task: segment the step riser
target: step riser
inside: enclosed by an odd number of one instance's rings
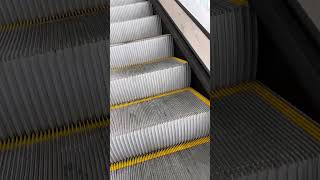
[[[112,23],[110,27],[110,43],[113,44],[129,42],[131,41],[138,40],[151,37],[160,36],[162,33],[161,22],[159,17],[157,16],[151,16],[153,17],[142,18],[140,19],[123,22],[117,23]]]
[[[103,83],[105,80],[106,74],[104,60],[108,55],[105,49],[107,48],[105,40],[96,43],[49,53],[32,57],[19,59],[7,62],[0,62],[0,124],[0,138],[3,139],[32,133],[64,126],[81,121],[86,121],[92,118],[99,117],[103,114],[107,115],[107,102],[104,101],[107,97]]]
[[[84,179],[105,180],[109,178],[109,176],[105,169],[107,163],[109,150],[106,145],[106,139],[109,137],[109,133],[104,129],[96,129],[93,131],[85,133],[74,134],[70,136],[58,139],[54,141],[50,141],[38,144],[31,145],[8,151],[2,151],[0,155],[1,166],[0,175],[1,180],[50,180],[75,180]]]
[[[160,59],[168,57],[172,57],[174,53],[172,36],[167,35],[159,37],[152,38],[134,42],[126,44],[120,45],[110,46],[110,64],[111,68],[117,68],[126,67],[132,65],[141,64],[147,62],[151,60]]]
[[[214,36],[212,50],[213,50],[213,61],[210,63],[215,70],[211,72],[212,89],[217,89],[227,87],[238,84],[242,82],[246,82],[254,80],[256,78],[257,64],[257,45],[256,41],[257,37],[256,26],[256,19],[250,15],[250,9],[246,6],[238,6],[226,1],[221,1],[219,6],[213,9],[212,16],[212,22],[214,25],[211,31]]]
[[[193,90],[188,88],[169,93],[164,95],[138,101],[128,104],[121,105],[111,108],[110,116],[111,120],[110,131],[110,162],[116,162],[139,155],[142,155],[154,151],[208,135],[210,126],[210,109],[206,102]]]
[[[154,15],[153,14],[153,12],[151,4],[148,2],[140,2],[142,3],[132,4],[124,6],[111,7],[110,10],[110,21],[111,23],[125,21],[141,18]]]
[[[110,176],[112,180],[152,180],[165,180],[163,179],[172,180],[209,180],[210,174],[210,143],[205,143],[207,144],[202,144],[195,147],[160,157],[142,162],[129,167],[123,168],[116,171],[111,172]]]
[[[143,2],[146,0],[110,0],[110,6],[120,6],[124,5],[137,3],[139,2]]]
[[[110,140],[110,161],[111,163],[120,161],[132,157],[145,154],[157,150],[175,145],[179,143],[206,136],[209,134],[210,112],[199,114],[182,119],[177,120],[167,123],[155,126],[149,128],[145,128],[135,132],[119,136],[113,137]]]
[[[110,101],[111,105],[129,102],[140,99],[175,90],[184,88],[190,86],[190,72],[189,68],[187,64],[183,64],[183,65],[163,70],[135,76],[117,80],[111,81],[110,86]]]
[[[31,20],[48,17],[55,16],[59,14],[62,14],[75,11],[80,10],[91,8],[95,8],[107,4],[106,0],[93,0],[89,1],[85,0],[68,0],[67,2],[64,0],[43,0],[39,1],[35,0],[24,0],[23,3],[19,0],[11,0],[9,1],[2,1],[0,8],[0,25],[9,24],[17,22],[20,22],[24,20]]]

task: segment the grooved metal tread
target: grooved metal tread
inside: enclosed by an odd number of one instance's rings
[[[209,180],[210,172],[210,160],[209,156],[210,148],[210,144],[206,143],[195,147],[154,159],[146,161],[136,165],[120,169],[116,171],[111,172],[110,179],[113,180],[137,180],[135,179],[144,180],[164,180],[162,179],[171,180],[197,180],[195,179],[204,180]]]
[[[214,46],[211,46],[213,53],[213,60],[211,63],[212,69],[215,69],[211,73],[212,89],[227,87],[231,86],[231,85],[254,80],[256,76],[257,67],[257,22],[254,13],[251,11],[247,1],[239,0],[221,0],[213,4],[212,15],[211,32],[214,38],[213,42]]]
[[[207,100],[197,92],[190,88],[186,88],[158,96],[136,101],[131,103],[114,106],[111,109],[110,116],[111,120],[110,131],[110,163],[121,161],[128,158],[147,153],[163,148],[167,147],[193,139],[202,137],[208,135],[209,131],[210,112]]]
[[[120,69],[111,70],[110,77],[110,103],[111,105],[130,102],[136,100],[179,89],[189,87],[190,83],[190,70],[187,62],[177,58],[172,57],[170,58],[165,58],[158,61],[153,62],[153,61],[147,63]]]
[[[111,69],[116,68],[120,68],[144,63],[156,59],[160,59],[174,56],[173,40],[171,35],[166,34],[160,36],[134,41],[129,43],[125,43],[113,45],[110,46],[110,65]]]
[[[151,16],[137,19],[128,21],[121,22],[111,23],[110,28],[110,44],[115,44],[128,42],[141,39],[159,36],[162,34],[161,22],[159,16],[155,15],[156,16]]]
[[[213,138],[214,140],[211,155],[213,170],[211,173],[211,178],[219,180],[239,179],[240,180],[254,179],[309,180],[318,180],[320,176],[320,126],[308,117],[261,84],[256,82],[239,85],[232,88],[216,91],[213,95],[212,114],[214,134]]]
[[[2,0],[0,8],[0,26],[2,25],[9,24],[26,21],[37,19],[52,17],[59,15],[77,11],[85,10],[93,8],[97,8],[101,6],[107,5],[107,0],[89,0],[91,1],[83,0],[67,0],[69,1],[61,0],[54,0],[56,1],[48,0],[43,0],[39,1],[35,0],[24,0],[23,3],[19,0]]]
[[[144,1],[136,3],[120,6],[111,7],[110,10],[110,21],[111,23],[118,22],[126,21],[136,19],[154,15],[153,14],[153,12],[151,4],[147,1]]]
[[[67,20],[51,23],[34,25],[32,27],[1,31],[0,35],[0,139],[3,140],[29,135],[52,129],[64,127],[86,121],[107,116],[108,96],[106,89],[106,83],[108,73],[106,68],[108,64],[106,60],[109,56],[107,49],[108,36],[106,13],[101,13],[90,16],[75,17]]]
[[[146,0],[110,0],[110,5],[111,7],[116,6],[120,6],[125,5],[132,4],[140,2],[144,2]]]
[[[109,134],[108,130],[105,127],[100,129],[96,129],[85,133],[78,133],[66,137],[31,145],[5,151],[0,151],[0,179],[7,180],[71,180],[88,179],[103,180],[108,179],[109,175],[106,171],[106,162],[108,162],[108,149],[106,145]]]

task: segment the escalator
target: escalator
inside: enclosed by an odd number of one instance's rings
[[[121,179],[209,179],[209,144],[210,102],[208,101],[209,77],[208,73],[176,28],[168,15],[162,10],[157,1],[131,0],[101,0],[39,1],[29,0],[23,4],[18,0],[1,2],[0,10],[0,85],[0,156],[1,162],[0,179],[10,180],[23,179],[50,179],[54,180],[77,179]]]
[[[159,5],[154,1],[144,1],[140,0],[128,1],[112,0],[110,10],[110,43],[110,64],[111,68],[110,77],[110,117],[111,121],[110,128],[110,175],[112,180],[143,179],[209,179],[210,172],[209,145],[210,102],[201,92],[206,92],[195,74],[193,67],[185,57],[183,51],[176,38],[177,34],[169,30],[174,27],[165,22],[165,17],[158,14]]]
[[[211,144],[211,178],[224,180],[235,179],[243,180],[256,179],[279,179],[284,180],[288,179],[315,180],[320,178],[319,170],[320,164],[320,126],[317,120],[318,102],[318,77],[316,60],[319,59],[315,37],[311,38],[314,34],[302,29],[306,27],[304,23],[298,24],[300,20],[291,5],[292,1],[257,1],[253,0],[248,3],[244,1],[236,1],[232,3],[225,1],[219,1],[214,7],[218,13],[214,13],[213,22],[222,24],[214,33],[212,51],[224,59],[223,63],[214,59],[211,64],[216,71],[212,73],[213,84],[211,117],[214,121],[211,124],[213,142]],[[237,22],[248,22],[236,24],[232,31],[222,31],[230,28],[237,17]],[[246,34],[249,30],[255,38],[251,38]],[[250,51],[244,54],[240,49]],[[220,44],[222,38],[225,38],[224,43]],[[234,52],[239,55],[233,56]],[[258,38],[258,42],[253,41]]]
[[[1,1],[0,22],[0,102],[0,159],[1,163],[0,180],[20,180],[25,179],[29,180],[44,179],[53,180],[90,179],[103,180],[109,177],[106,168],[109,159],[107,141],[109,136],[108,127],[108,96],[106,83],[109,77],[107,68],[109,32],[107,3],[103,0],[87,1],[35,1],[31,0],[24,2],[14,0],[12,1]]]

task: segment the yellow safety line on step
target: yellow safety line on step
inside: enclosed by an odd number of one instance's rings
[[[318,141],[320,141],[320,126],[311,119],[307,117],[306,117],[292,106],[283,100],[274,95],[271,91],[264,87],[261,83],[257,82],[253,82],[249,83],[244,83],[240,85],[234,87],[222,89],[217,91],[213,92],[211,97],[214,99],[219,98],[226,96],[227,96],[241,92],[252,92],[256,94],[260,97],[267,103],[284,116],[287,120],[291,122],[298,127],[304,130],[305,132]]]
[[[115,163],[112,163],[110,166],[110,172],[116,171],[117,170],[135,165],[150,160],[168,155],[181,151],[210,142],[210,137],[206,137],[188,142],[174,146],[169,148],[154,152],[144,155],[136,157],[123,161]]]
[[[185,60],[183,60],[179,58],[175,57],[173,57],[173,59],[181,63],[186,64],[188,62]]]
[[[72,18],[77,17],[83,16],[87,16],[92,15],[97,13],[108,9],[108,5],[102,5],[95,7],[91,8],[78,10],[70,12],[68,12],[58,15],[54,16],[46,17],[30,20],[25,20],[18,22],[13,23],[0,26],[0,31],[7,30],[11,30],[19,28],[24,28],[29,27],[35,25],[40,25],[48,23],[59,22]]]
[[[241,6],[246,5],[248,5],[248,0],[231,0],[230,2],[235,5]]]
[[[138,100],[122,104],[116,105],[111,106],[111,110],[116,109],[122,108],[133,105],[142,103],[148,101],[149,101],[163,97],[171,95],[188,91],[190,92],[207,105],[210,106],[210,103],[208,99],[207,99],[199,93],[192,88],[188,87],[186,88],[180,89],[169,92],[154,96]]]
[[[241,84],[240,84],[236,86],[225,88],[221,88],[223,89],[216,90],[211,93],[211,98],[215,99],[216,98],[220,98],[226,96],[227,96],[238,93],[239,92],[241,92],[249,90],[251,87],[250,88],[250,83],[243,83]]]
[[[210,101],[208,99],[198,92],[191,88],[188,90],[193,93],[191,94],[193,94],[205,104],[210,107]]]
[[[94,129],[100,128],[107,127],[109,123],[109,120],[90,120],[92,121],[83,122],[76,124],[75,124],[58,129],[52,129],[45,131],[40,132],[35,134],[29,135],[18,136],[18,137],[8,139],[0,142],[0,150],[8,150],[13,148],[17,148],[21,146],[33,144],[41,142],[47,141],[61,137],[64,137],[73,134],[88,131]]]
[[[275,96],[268,90],[258,83],[252,83],[252,89],[269,104],[289,120],[296,125],[301,128],[315,139],[320,142],[320,127],[312,120],[306,117],[301,113],[293,108],[293,107],[279,98]]]
[[[155,59],[145,62],[139,64],[135,64],[123,67],[120,67],[112,68],[111,71],[116,72],[120,71],[124,71],[131,68],[138,67],[143,67],[141,66],[146,65],[160,62],[164,61],[175,60],[180,63],[186,64],[187,62],[187,61],[174,57],[168,57],[164,58],[161,58]]]

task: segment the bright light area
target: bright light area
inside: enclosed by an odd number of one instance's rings
[[[210,33],[210,0],[176,0],[179,2],[187,9],[202,26]]]

